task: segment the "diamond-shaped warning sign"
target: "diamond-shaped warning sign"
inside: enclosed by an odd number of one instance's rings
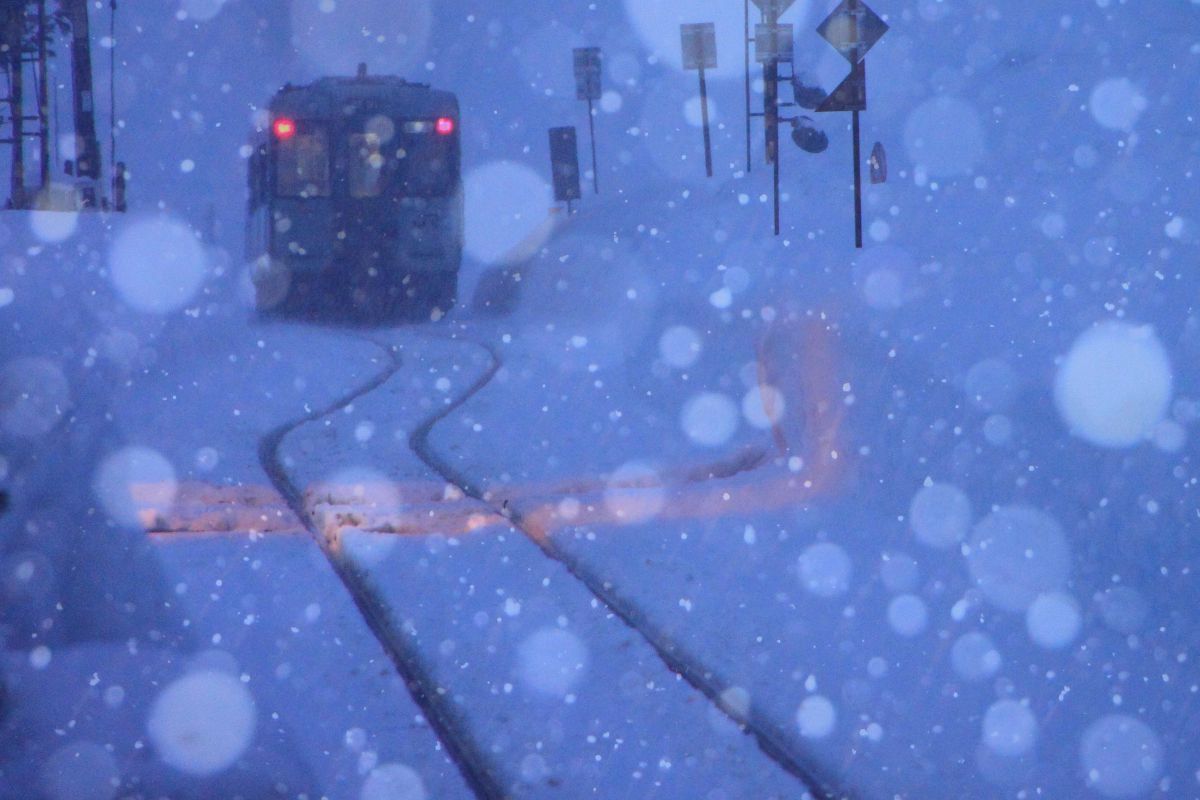
[[[842,0],[838,7],[818,26],[817,32],[841,53],[852,65],[862,60],[865,55],[890,28],[876,13],[860,0]]]
[[[852,111],[862,111],[866,109],[866,94],[865,73],[857,64],[849,76],[815,109],[819,112]]]

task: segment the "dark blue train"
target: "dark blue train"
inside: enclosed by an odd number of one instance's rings
[[[249,161],[249,196],[246,241],[258,307],[263,312],[305,314],[327,308],[354,315],[448,309],[454,304],[463,243],[463,202],[458,102],[454,94],[391,76],[369,76],[361,65],[355,78],[323,78],[305,86],[286,85],[270,101],[268,126],[256,133]]]

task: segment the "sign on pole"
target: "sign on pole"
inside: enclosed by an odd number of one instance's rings
[[[596,47],[574,48],[573,54],[574,74],[576,83],[577,99],[592,101],[599,100],[601,96],[601,68],[600,49]]]
[[[851,73],[816,110],[824,112],[852,111],[853,164],[855,203],[855,245],[862,248],[861,142],[859,113],[866,109],[866,74],[864,56],[889,29],[887,24],[861,0],[843,0],[817,28],[817,32],[851,63]]]
[[[598,195],[598,178],[593,103],[601,98],[602,91],[601,82],[601,52],[599,47],[574,48],[573,55],[574,74],[576,83],[577,99],[586,100],[588,107],[589,130],[592,155],[592,169],[594,190]]]
[[[793,24],[757,24],[755,28],[755,60],[760,63],[777,62],[790,62],[794,61],[793,34]]]
[[[717,65],[715,30],[715,23],[681,24],[681,40],[683,59],[683,69],[688,70],[716,69]]]
[[[860,1],[842,0],[838,7],[818,26],[817,32],[842,54],[852,65],[862,61],[866,54],[890,28],[872,9]]]
[[[814,109],[819,112],[854,111],[862,111],[866,109],[866,95],[865,72],[860,64],[855,64],[850,75],[845,79]]]
[[[570,213],[572,201],[581,199],[580,174],[578,157],[576,131],[574,127],[557,127],[549,129],[549,142],[554,194],[556,202],[566,202]]]
[[[713,176],[709,116],[705,70],[717,68],[715,29],[714,23],[681,24],[681,43],[684,68],[698,70],[706,173],[709,178]]]

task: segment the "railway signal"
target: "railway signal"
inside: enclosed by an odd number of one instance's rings
[[[881,142],[876,142],[872,150],[869,160],[871,172],[871,182],[874,184],[886,183],[888,173],[886,152]]]
[[[694,69],[698,71],[706,171],[708,178],[713,176],[706,79],[704,70],[717,68],[715,23],[681,24],[681,43],[684,69]]]
[[[577,98],[588,103],[588,116],[592,158],[593,186],[598,195],[598,174],[594,122],[594,102],[601,98],[601,52],[599,47],[584,47],[573,49],[573,61]]]
[[[816,110],[821,112],[852,111],[855,208],[855,242],[857,249],[862,247],[861,153],[859,113],[866,109],[866,88],[865,55],[889,29],[888,25],[861,0],[843,0],[818,27],[817,32],[851,63],[851,73]]]
[[[566,202],[568,213],[573,213],[572,202],[581,198],[580,177],[576,132],[574,126],[549,128],[549,141],[553,187],[556,202]]]

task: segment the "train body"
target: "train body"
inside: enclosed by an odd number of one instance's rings
[[[258,308],[263,311],[303,312],[329,306],[354,312],[436,308],[447,310],[454,302],[463,244],[463,202],[458,102],[454,94],[391,76],[368,76],[361,66],[357,78],[326,77],[304,86],[287,85],[270,100],[268,124],[253,139],[248,172],[249,195],[246,240]]]

